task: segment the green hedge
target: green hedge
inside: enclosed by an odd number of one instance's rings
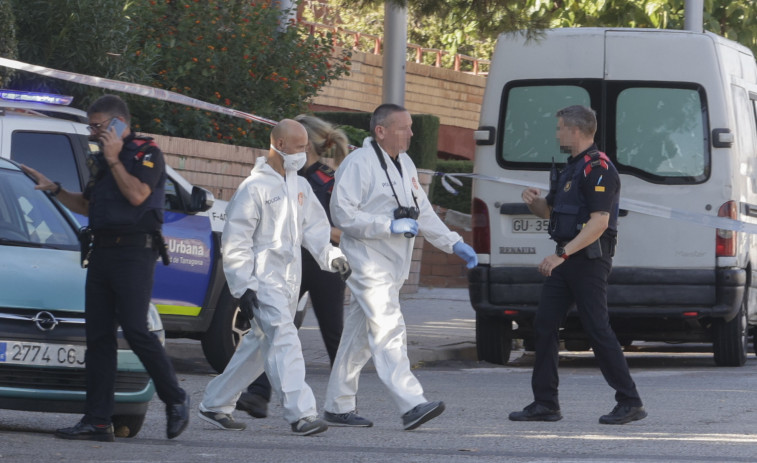
[[[441,177],[434,176],[431,184],[429,198],[432,204],[440,206],[460,212],[470,214],[471,204],[472,179],[468,178],[460,178],[463,184],[461,187],[451,182],[447,182],[458,192],[457,196],[450,193],[441,185]],[[451,160],[438,160],[437,165],[435,170],[440,172],[455,173],[473,173],[473,161]]]
[[[417,168],[435,170],[437,163],[437,147],[440,121],[438,117],[426,114],[412,115],[412,129],[414,133],[408,153],[415,164]],[[350,126],[364,131],[345,130],[352,144],[356,146],[362,146],[363,139],[360,135],[369,136],[369,132],[371,113],[361,112],[316,112],[315,115],[334,124],[342,126]]]

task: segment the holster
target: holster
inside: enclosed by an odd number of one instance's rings
[[[161,232],[157,231],[153,233],[154,241],[154,246],[156,246],[159,252],[162,262],[164,266],[168,266],[170,263],[170,259],[168,253],[168,249],[167,244]]]

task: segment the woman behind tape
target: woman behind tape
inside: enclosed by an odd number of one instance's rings
[[[347,136],[342,130],[317,117],[303,114],[294,119],[304,126],[308,134],[307,162],[298,174],[305,177],[325,210],[331,225],[331,241],[333,245],[338,245],[341,233],[339,229],[335,228],[331,219],[329,204],[334,183],[335,170],[324,162],[327,157],[333,167],[337,167],[349,152]],[[308,292],[321,332],[331,364],[333,365],[343,328],[345,284],[338,274],[321,270],[318,264],[308,251],[302,248],[302,278],[300,296]],[[271,396],[271,385],[264,373],[253,382],[237,401],[237,409],[245,411],[255,418],[265,418]]]

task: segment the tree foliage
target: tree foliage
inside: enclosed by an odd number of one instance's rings
[[[18,56],[21,61],[62,70],[137,83],[170,90],[195,98],[276,120],[293,116],[305,110],[308,102],[324,85],[348,71],[349,52],[336,56],[329,36],[310,36],[298,27],[279,28],[280,12],[271,1],[228,0],[31,0],[12,0],[18,34]],[[267,146],[268,126],[133,95],[123,95],[131,107],[134,127],[141,131],[246,145]],[[17,73],[11,85],[17,89],[53,91],[75,95],[77,107],[85,107],[104,90],[24,73]]]
[[[0,56],[15,60],[17,47],[15,28],[15,20],[11,6],[8,2],[0,2]],[[6,82],[10,79],[11,71],[5,68],[0,68],[0,86],[5,86]]]
[[[637,27],[683,29],[685,0],[478,0],[474,1],[456,0],[386,0],[408,8],[408,40],[426,47],[444,49],[452,54],[461,53],[483,58],[490,58],[497,35],[503,32],[524,30],[533,38],[538,38],[540,29],[567,27]],[[704,28],[750,47],[757,55],[757,3],[753,0],[704,0]],[[383,28],[383,0],[330,0],[331,4],[347,10],[340,13],[347,27],[362,32],[381,35]]]
[[[153,82],[155,86],[225,106],[276,120],[306,111],[308,101],[328,82],[347,72],[350,54],[346,51],[335,58],[330,36],[309,36],[296,26],[279,29],[280,11],[268,3],[236,0],[196,0],[192,1],[150,1],[134,15],[137,33],[142,40],[135,53],[159,56]],[[162,115],[141,120],[143,130],[239,144],[249,144],[256,140],[267,145],[267,127],[234,118],[151,101],[144,111]]]

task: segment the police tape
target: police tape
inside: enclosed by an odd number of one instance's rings
[[[694,212],[690,212],[632,199],[620,197],[620,209],[651,216],[680,221],[717,229],[743,232],[757,234],[757,224],[749,223],[724,217],[713,216]],[[544,184],[478,174],[437,172],[420,168],[418,172],[440,177],[442,186],[452,194],[458,194],[457,190],[450,185],[450,181],[459,187],[463,185],[459,178],[467,178],[511,185],[536,188],[547,191],[549,187]]]
[[[266,124],[272,126],[277,125],[276,121],[241,111],[210,103],[167,90],[126,82],[53,69],[21,62],[0,57],[0,66],[85,85],[142,96],[184,105],[195,108]]]

